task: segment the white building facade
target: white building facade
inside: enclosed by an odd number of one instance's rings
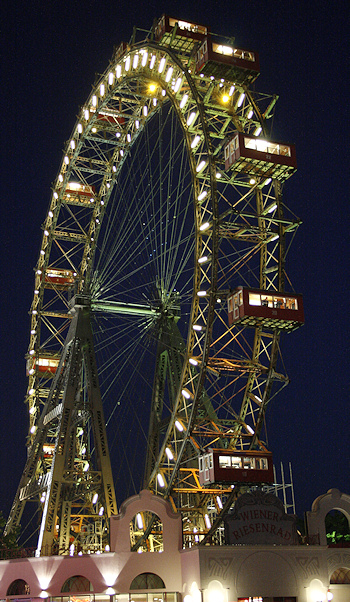
[[[327,547],[324,518],[331,509],[341,510],[350,523],[350,496],[333,489],[316,499],[307,517],[310,540],[319,541],[318,545],[243,543],[221,546],[201,545],[186,549],[182,549],[182,524],[180,515],[173,513],[169,503],[147,491],[131,498],[122,505],[119,515],[111,518],[111,552],[100,554],[9,559],[0,561],[0,600],[30,601],[47,598],[54,602],[198,602],[323,602],[350,602],[350,547]],[[155,514],[162,522],[163,552],[131,552],[130,524],[135,515],[145,511]],[[250,531],[258,530],[258,512],[247,518],[256,517],[254,525],[250,521]],[[242,533],[249,535],[249,527],[242,525]]]

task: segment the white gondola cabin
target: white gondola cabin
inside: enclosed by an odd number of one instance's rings
[[[155,40],[165,45],[171,43],[172,48],[181,49],[185,51],[191,50],[196,42],[201,41],[208,35],[209,31],[208,27],[194,23],[184,21],[173,18],[166,15],[163,15],[156,24],[155,31]]]
[[[266,451],[254,450],[239,451],[233,450],[209,448],[207,453],[199,457],[199,482],[203,486],[215,483],[231,484],[246,483],[273,483],[274,479],[273,474],[273,462],[271,452]]]
[[[230,293],[227,299],[228,305],[228,321],[229,325],[238,324],[254,327],[258,325],[262,325],[268,329],[279,329],[288,331],[292,331],[304,324],[304,315],[302,295],[298,295],[257,289],[250,289],[240,286]]]
[[[239,131],[224,147],[225,170],[233,169],[251,176],[258,176],[266,178],[273,178],[283,181],[290,177],[297,170],[296,154],[294,145],[270,141],[253,136],[249,136]]]
[[[196,63],[196,72],[219,78],[223,78],[232,82],[239,83],[250,83],[256,79],[259,74],[259,58],[256,52],[236,48],[212,41],[209,35],[203,42],[197,52]]]

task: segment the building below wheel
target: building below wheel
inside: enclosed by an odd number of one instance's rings
[[[328,493],[317,498],[307,515],[308,543],[303,545],[298,539],[293,515],[286,515],[282,504],[274,495],[258,490],[241,496],[235,504],[234,512],[228,516],[225,525],[227,546],[199,545],[186,549],[182,548],[182,521],[180,515],[174,514],[168,502],[146,490],[124,502],[118,515],[111,518],[110,551],[102,554],[77,554],[72,556],[26,557],[0,560],[0,601],[13,600],[20,602],[44,599],[54,602],[324,602],[350,602],[350,547],[327,547],[325,524],[325,516],[333,509],[340,510],[350,522],[350,496],[332,488]],[[143,518],[155,514],[160,525],[157,546],[149,548],[162,551],[132,551],[131,524],[139,521],[141,530]]]

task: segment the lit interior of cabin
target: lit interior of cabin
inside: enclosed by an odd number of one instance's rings
[[[203,35],[207,35],[207,28],[203,26],[192,23],[174,19],[175,18],[169,18],[169,23],[170,27],[174,27],[177,23],[178,28],[181,30],[185,30],[194,33],[198,33]]]
[[[256,306],[263,306],[271,308],[297,310],[298,306],[297,299],[293,297],[285,297],[278,295],[269,295],[265,293],[257,293],[249,292],[249,305]]]
[[[252,457],[242,457],[223,455],[225,456],[219,456],[219,464],[220,468],[246,469],[263,470],[268,470],[268,462],[267,458],[263,457],[256,458]]]
[[[39,357],[36,362],[37,365],[39,369],[41,368],[56,369],[58,366],[59,362],[59,358]]]
[[[288,145],[267,141],[263,139],[257,138],[244,137],[244,144],[245,148],[262,152],[272,154],[291,157],[291,149]]]
[[[231,47],[225,45],[219,44],[212,42],[212,48],[213,52],[223,55],[227,56],[231,56],[235,58],[247,60],[254,62],[255,60],[255,56],[253,52],[248,51]]]

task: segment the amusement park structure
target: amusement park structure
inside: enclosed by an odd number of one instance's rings
[[[52,190],[36,269],[27,364],[28,384],[26,399],[29,414],[28,457],[6,527],[8,532],[20,523],[26,501],[34,501],[41,511],[36,555],[67,554],[70,550],[103,551],[109,543],[109,519],[127,495],[145,488],[171,502],[173,510],[182,514],[184,545],[222,540],[222,518],[243,490],[272,482],[272,458],[267,448],[265,417],[268,403],[288,382],[281,356],[280,337],[300,326],[304,321],[302,297],[294,293],[285,268],[286,253],[300,222],[286,206],[282,194],[284,183],[296,170],[295,146],[271,139],[271,127],[277,96],[256,91],[259,63],[258,53],[234,47],[234,41],[212,34],[208,27],[162,16],[148,33],[135,29],[129,43],[121,43],[82,108],[65,150]],[[157,545],[157,518],[146,514],[133,522],[134,550]]]

